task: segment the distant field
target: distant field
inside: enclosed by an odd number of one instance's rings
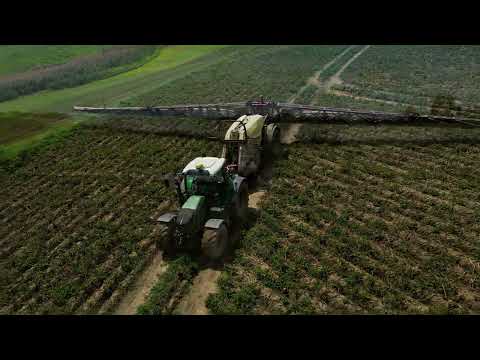
[[[146,105],[159,104],[238,101],[256,98],[263,95],[267,98],[285,102],[299,90],[310,76],[346,47],[341,45],[339,46],[235,46],[233,55],[209,66],[192,72],[183,77],[140,95],[132,98],[127,104],[141,104]]]
[[[469,104],[480,104],[480,92],[478,85],[480,78],[480,46],[451,46],[439,45],[435,46],[401,45],[380,46],[376,45],[370,48],[346,69],[342,76],[346,87],[354,94],[380,97],[385,99],[397,100],[422,105],[428,105],[430,99],[440,95],[451,95],[456,99]]]
[[[32,135],[48,128],[48,127],[65,119],[67,117],[62,114],[49,113],[43,114],[17,113],[0,113],[0,145],[7,144]]]
[[[342,71],[341,67],[356,54],[356,49],[339,61],[319,79],[326,84],[330,78],[334,80],[328,90],[324,89],[308,100],[315,104],[328,106],[359,107],[391,111],[404,111],[409,108],[421,113],[429,113],[434,105],[438,103],[461,116],[479,117],[480,92],[477,85],[480,78],[480,46],[445,46],[375,45],[370,47]],[[332,78],[337,70],[341,72],[338,78]]]
[[[128,71],[139,67],[153,58],[160,47],[153,45],[117,45],[115,46],[109,46],[108,49],[93,54],[75,57],[64,63],[46,66],[37,67],[28,71],[6,76],[0,78],[0,102],[10,101],[16,98],[33,94],[43,91],[49,91],[75,87],[98,80],[108,78]]]
[[[189,63],[196,59],[222,48],[222,46],[191,46],[183,45],[181,46],[170,46],[160,50],[154,59],[138,68],[106,79],[94,81],[87,84],[71,88],[59,90],[51,90],[0,103],[0,112],[16,111],[35,112],[53,111],[58,112],[71,112],[74,105],[80,104],[101,106],[105,104],[114,105],[123,100],[160,86],[176,78],[181,77],[197,68],[205,65],[201,62]],[[221,57],[206,59],[207,63],[221,60]]]
[[[26,151],[29,151],[43,141],[56,141],[78,124],[79,122],[84,121],[87,117],[71,117],[66,114],[56,113],[17,113],[0,113],[0,161],[9,161],[17,157]]]
[[[26,71],[51,65],[62,64],[76,57],[97,53],[109,49],[110,45],[0,45],[0,77]]]

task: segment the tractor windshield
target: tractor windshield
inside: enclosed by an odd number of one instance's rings
[[[188,195],[207,195],[217,193],[224,182],[224,178],[223,175],[210,175],[208,171],[202,170],[192,170],[186,173],[182,182],[182,191]]]

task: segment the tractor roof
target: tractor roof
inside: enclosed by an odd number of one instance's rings
[[[224,158],[208,157],[198,157],[193,160],[184,168],[183,173],[185,173],[189,170],[195,170],[202,169],[208,171],[210,175],[217,175],[221,170],[224,166],[226,161]]]

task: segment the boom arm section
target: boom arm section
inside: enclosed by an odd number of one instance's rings
[[[232,120],[244,115],[251,115],[255,114],[268,115],[269,121],[292,123],[296,122],[309,123],[362,123],[375,125],[384,123],[395,124],[448,123],[458,125],[480,126],[480,120],[467,118],[401,113],[396,113],[335,108],[314,106],[266,101],[262,101],[210,104],[165,106],[147,107],[113,107],[109,108],[81,107],[74,106],[74,111],[104,114],[129,115],[158,116],[175,117],[175,116],[217,120]]]

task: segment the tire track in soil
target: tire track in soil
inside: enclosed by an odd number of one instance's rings
[[[328,93],[333,86],[338,84],[342,84],[341,76],[344,71],[360,56],[370,47],[370,45],[366,45],[359,51],[348,60],[338,71],[323,84],[318,88],[322,88]]]
[[[176,314],[183,315],[208,315],[209,313],[206,304],[209,295],[217,292],[218,290],[217,283],[222,271],[211,268],[207,268],[200,271],[194,279],[192,284],[187,294],[182,298],[175,311]]]
[[[321,69],[317,71],[309,78],[307,80],[304,86],[294,95],[288,100],[288,103],[294,103],[306,90],[311,85],[317,87],[317,91],[314,97],[314,101],[318,92],[319,91],[324,90],[328,91],[332,85],[342,80],[339,77],[348,66],[370,46],[368,45],[351,57],[334,76],[328,79],[325,84],[320,80],[320,76],[327,70],[338,62],[343,57],[354,48],[354,45],[350,45],[339,54],[334,57],[331,61],[324,65]],[[296,123],[294,124],[290,124],[286,129],[282,129],[281,142],[285,144],[290,144],[296,142],[299,134],[304,124]]]
[[[288,103],[294,103],[303,93],[311,84],[319,88],[321,84],[320,79],[320,75],[325,71],[335,64],[348,52],[355,46],[351,45],[344,50],[339,54],[333,58],[330,62],[324,65],[321,69],[317,71],[307,80],[305,85],[301,88],[300,88],[298,92],[289,99]]]
[[[168,264],[163,259],[161,252],[157,252],[152,260],[138,277],[132,286],[131,290],[124,296],[116,308],[114,312],[115,315],[135,315],[139,306],[145,303],[150,292],[158,280],[158,277],[166,271]]]

